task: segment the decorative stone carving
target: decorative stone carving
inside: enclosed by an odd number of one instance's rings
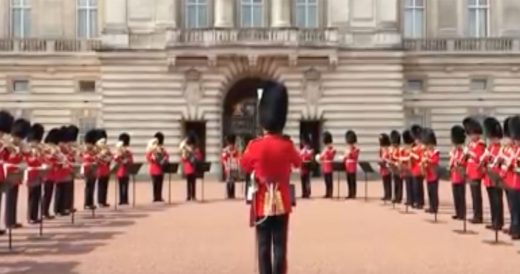
[[[196,117],[197,115],[199,102],[203,97],[202,73],[197,70],[192,68],[185,73],[184,96],[187,103],[188,117]]]
[[[256,67],[258,60],[258,56],[254,54],[250,54],[248,57],[248,60],[249,66],[254,67]]]
[[[317,110],[318,112],[318,103],[322,95],[321,72],[314,68],[310,68],[304,72],[302,87],[303,87],[302,92],[303,97],[305,100],[307,105],[308,115],[311,117],[317,117],[318,115]]]

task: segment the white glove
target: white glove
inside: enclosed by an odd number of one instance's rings
[[[315,156],[315,161],[319,163],[320,162],[320,158],[321,154],[320,156],[319,154]]]

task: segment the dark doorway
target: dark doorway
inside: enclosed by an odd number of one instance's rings
[[[197,144],[203,155],[204,161],[206,158],[206,121],[185,121],[183,122],[183,126],[184,136],[186,136],[190,133],[194,133],[197,138]]]
[[[301,120],[300,123],[300,137],[305,135],[310,137],[311,141],[311,145],[316,155],[321,152],[321,148],[322,120]],[[312,173],[313,177],[320,177],[320,170],[319,166],[315,166],[315,167]]]

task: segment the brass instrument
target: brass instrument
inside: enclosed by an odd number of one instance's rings
[[[184,139],[179,146],[181,151],[181,155],[183,159],[189,159],[187,160],[194,164],[196,162],[195,158],[194,151],[193,147],[187,144],[187,139]]]
[[[21,144],[19,145],[14,144],[13,142],[13,138],[9,135],[5,135],[0,138],[0,149],[6,149],[8,152],[13,153],[18,153],[22,150],[20,149]]]
[[[106,143],[106,139],[102,138],[104,139],[101,139],[97,142],[95,147],[97,148],[96,153],[98,161],[106,162],[110,162],[112,159],[112,154],[107,144]]]
[[[122,165],[126,165],[129,163],[130,159],[130,152],[123,144],[123,142],[119,142],[116,144],[116,148],[115,153],[116,157],[120,159]]]
[[[423,151],[423,155],[422,155],[420,164],[421,172],[422,175],[426,175],[429,163],[429,159],[431,155],[431,154],[430,150],[426,149]]]
[[[165,155],[163,147],[159,145],[159,141],[155,138],[150,140],[147,147],[147,151],[148,153],[152,153],[152,158],[155,162],[155,163],[159,165],[163,165],[165,161]]]

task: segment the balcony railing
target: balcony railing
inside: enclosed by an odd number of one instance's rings
[[[92,51],[101,49],[102,45],[100,40],[86,40],[64,39],[40,39],[36,38],[22,39],[13,39],[9,38],[5,39],[0,38],[0,52],[71,52]]]
[[[403,39],[403,48],[407,51],[430,51],[453,52],[488,52],[492,51],[499,52],[507,52],[520,51],[520,38],[456,38],[450,39],[435,38],[431,39]]]
[[[173,30],[169,31],[167,39],[169,47],[184,46],[208,46],[231,45],[280,46],[336,46],[339,42],[337,29],[284,29],[262,28],[248,28],[246,29],[193,29]]]

